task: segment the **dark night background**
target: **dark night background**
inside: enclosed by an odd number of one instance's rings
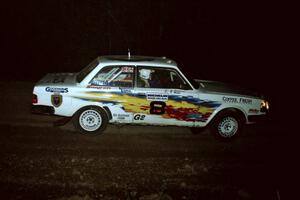
[[[56,72],[75,72],[80,70],[96,57],[101,55],[126,54],[129,47],[132,55],[165,56],[174,60],[187,72],[194,78],[208,79],[233,83],[263,93],[271,102],[271,130],[266,131],[278,133],[277,137],[280,144],[274,153],[275,168],[279,169],[282,185],[287,185],[293,175],[295,149],[299,145],[291,145],[298,140],[291,141],[287,136],[296,135],[292,128],[292,121],[297,121],[294,109],[297,99],[295,91],[297,78],[296,67],[300,64],[293,64],[294,56],[293,50],[296,46],[294,38],[298,23],[293,22],[296,18],[294,12],[290,8],[296,7],[290,4],[289,9],[284,5],[278,3],[261,1],[256,2],[248,1],[225,2],[221,3],[208,1],[136,0],[91,0],[77,1],[68,0],[16,1],[12,0],[6,3],[1,3],[0,9],[1,29],[0,33],[1,67],[1,86],[10,87],[6,82],[21,81],[36,82],[47,73]],[[0,91],[4,98],[6,91]],[[274,131],[278,126],[282,130]],[[270,142],[274,136],[270,135]],[[285,174],[290,173],[291,177]]]
[[[271,100],[274,108],[279,109],[281,99],[276,94],[286,88],[285,83],[277,83],[282,79],[286,80],[291,79],[284,73],[288,71],[287,60],[283,55],[286,50],[285,46],[289,41],[287,13],[283,5],[267,2],[252,3],[248,2],[240,3],[236,2],[228,3],[208,3],[204,1],[171,1],[167,0],[155,1],[148,0],[140,1],[135,0],[131,1],[108,1],[90,0],[84,1],[56,0],[30,1],[12,1],[1,6],[1,27],[2,69],[5,73],[4,80],[23,80],[36,81],[49,72],[75,72],[80,70],[93,59],[99,55],[116,54],[127,54],[127,48],[131,48],[131,53],[135,55],[165,56],[176,60],[183,69],[191,74],[194,78],[209,79],[235,83],[263,93]]]

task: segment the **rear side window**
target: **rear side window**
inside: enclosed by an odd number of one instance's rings
[[[108,66],[103,68],[102,68],[92,80],[90,83],[91,85],[102,86],[124,87],[133,87],[134,77],[134,67],[130,66]]]

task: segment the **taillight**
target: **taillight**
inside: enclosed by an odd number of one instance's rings
[[[38,103],[38,99],[37,95],[33,94],[32,97],[32,104],[37,104]]]

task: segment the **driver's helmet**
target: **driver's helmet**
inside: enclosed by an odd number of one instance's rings
[[[139,76],[144,79],[149,80],[150,78],[151,70],[149,69],[143,69],[139,70]]]

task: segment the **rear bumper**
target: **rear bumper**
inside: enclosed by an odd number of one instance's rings
[[[31,113],[36,114],[46,114],[53,115],[54,113],[54,107],[50,106],[38,105],[32,105],[31,109]]]

